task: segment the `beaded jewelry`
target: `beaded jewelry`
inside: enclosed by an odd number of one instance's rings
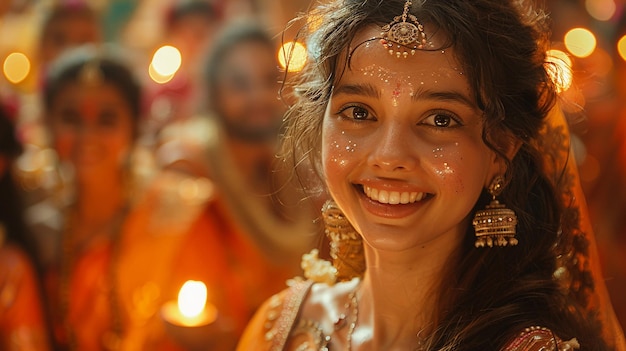
[[[410,49],[410,54],[414,55],[417,49],[424,49],[430,45],[423,26],[414,15],[408,13],[413,1],[407,0],[404,6],[404,10],[401,16],[395,16],[392,22],[382,27],[381,37],[382,35],[381,44],[388,50],[389,54],[394,55],[399,58],[402,57],[406,58],[410,55],[408,49]],[[393,50],[395,45],[398,50]]]

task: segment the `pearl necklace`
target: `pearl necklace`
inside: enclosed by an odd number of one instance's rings
[[[358,301],[356,293],[358,289],[356,289],[350,293],[349,296],[348,308],[352,310],[353,319],[349,327],[346,339],[346,351],[352,351],[352,340],[353,334],[357,324],[358,318]]]

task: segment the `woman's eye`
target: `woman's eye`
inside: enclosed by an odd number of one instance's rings
[[[352,111],[352,114],[355,119],[362,120],[367,119],[369,115],[369,112],[365,109],[361,107],[354,107]]]
[[[455,127],[461,124],[455,119],[455,118],[449,115],[441,113],[436,113],[427,117],[427,118],[421,123],[439,128]]]
[[[371,117],[369,110],[364,107],[358,106],[349,106],[342,109],[339,114],[345,118],[355,120],[365,120],[372,119],[372,115]]]

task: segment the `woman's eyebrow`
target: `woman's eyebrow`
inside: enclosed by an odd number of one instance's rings
[[[346,95],[356,95],[368,97],[373,98],[380,98],[380,92],[373,85],[369,84],[343,84],[333,87],[333,96],[345,94]]]
[[[459,102],[469,107],[473,108],[477,107],[475,102],[470,98],[466,95],[460,92],[454,91],[445,91],[425,90],[417,93],[412,96],[412,101],[427,100],[431,100],[453,102]]]
[[[457,102],[465,105],[471,108],[475,108],[477,107],[475,102],[465,94],[452,90],[441,91],[437,90],[423,90],[411,95],[413,96],[410,98],[414,101],[426,100],[430,100],[450,102]],[[372,98],[381,98],[380,92],[373,84],[367,84],[352,83],[348,84],[343,84],[333,87],[332,96],[342,95],[354,95]]]

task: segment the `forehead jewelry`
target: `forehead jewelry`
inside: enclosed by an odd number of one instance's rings
[[[96,86],[102,84],[104,80],[104,75],[100,66],[100,60],[91,60],[83,65],[79,74],[79,80],[83,83],[90,86]]]
[[[399,57],[407,58],[409,53],[406,49],[410,49],[410,54],[414,55],[416,50],[426,48],[429,43],[422,24],[417,19],[414,15],[408,13],[413,1],[407,0],[404,5],[403,15],[394,17],[393,21],[382,27],[381,37],[382,35],[381,44],[388,50],[389,54]],[[395,45],[398,50],[394,50]]]

